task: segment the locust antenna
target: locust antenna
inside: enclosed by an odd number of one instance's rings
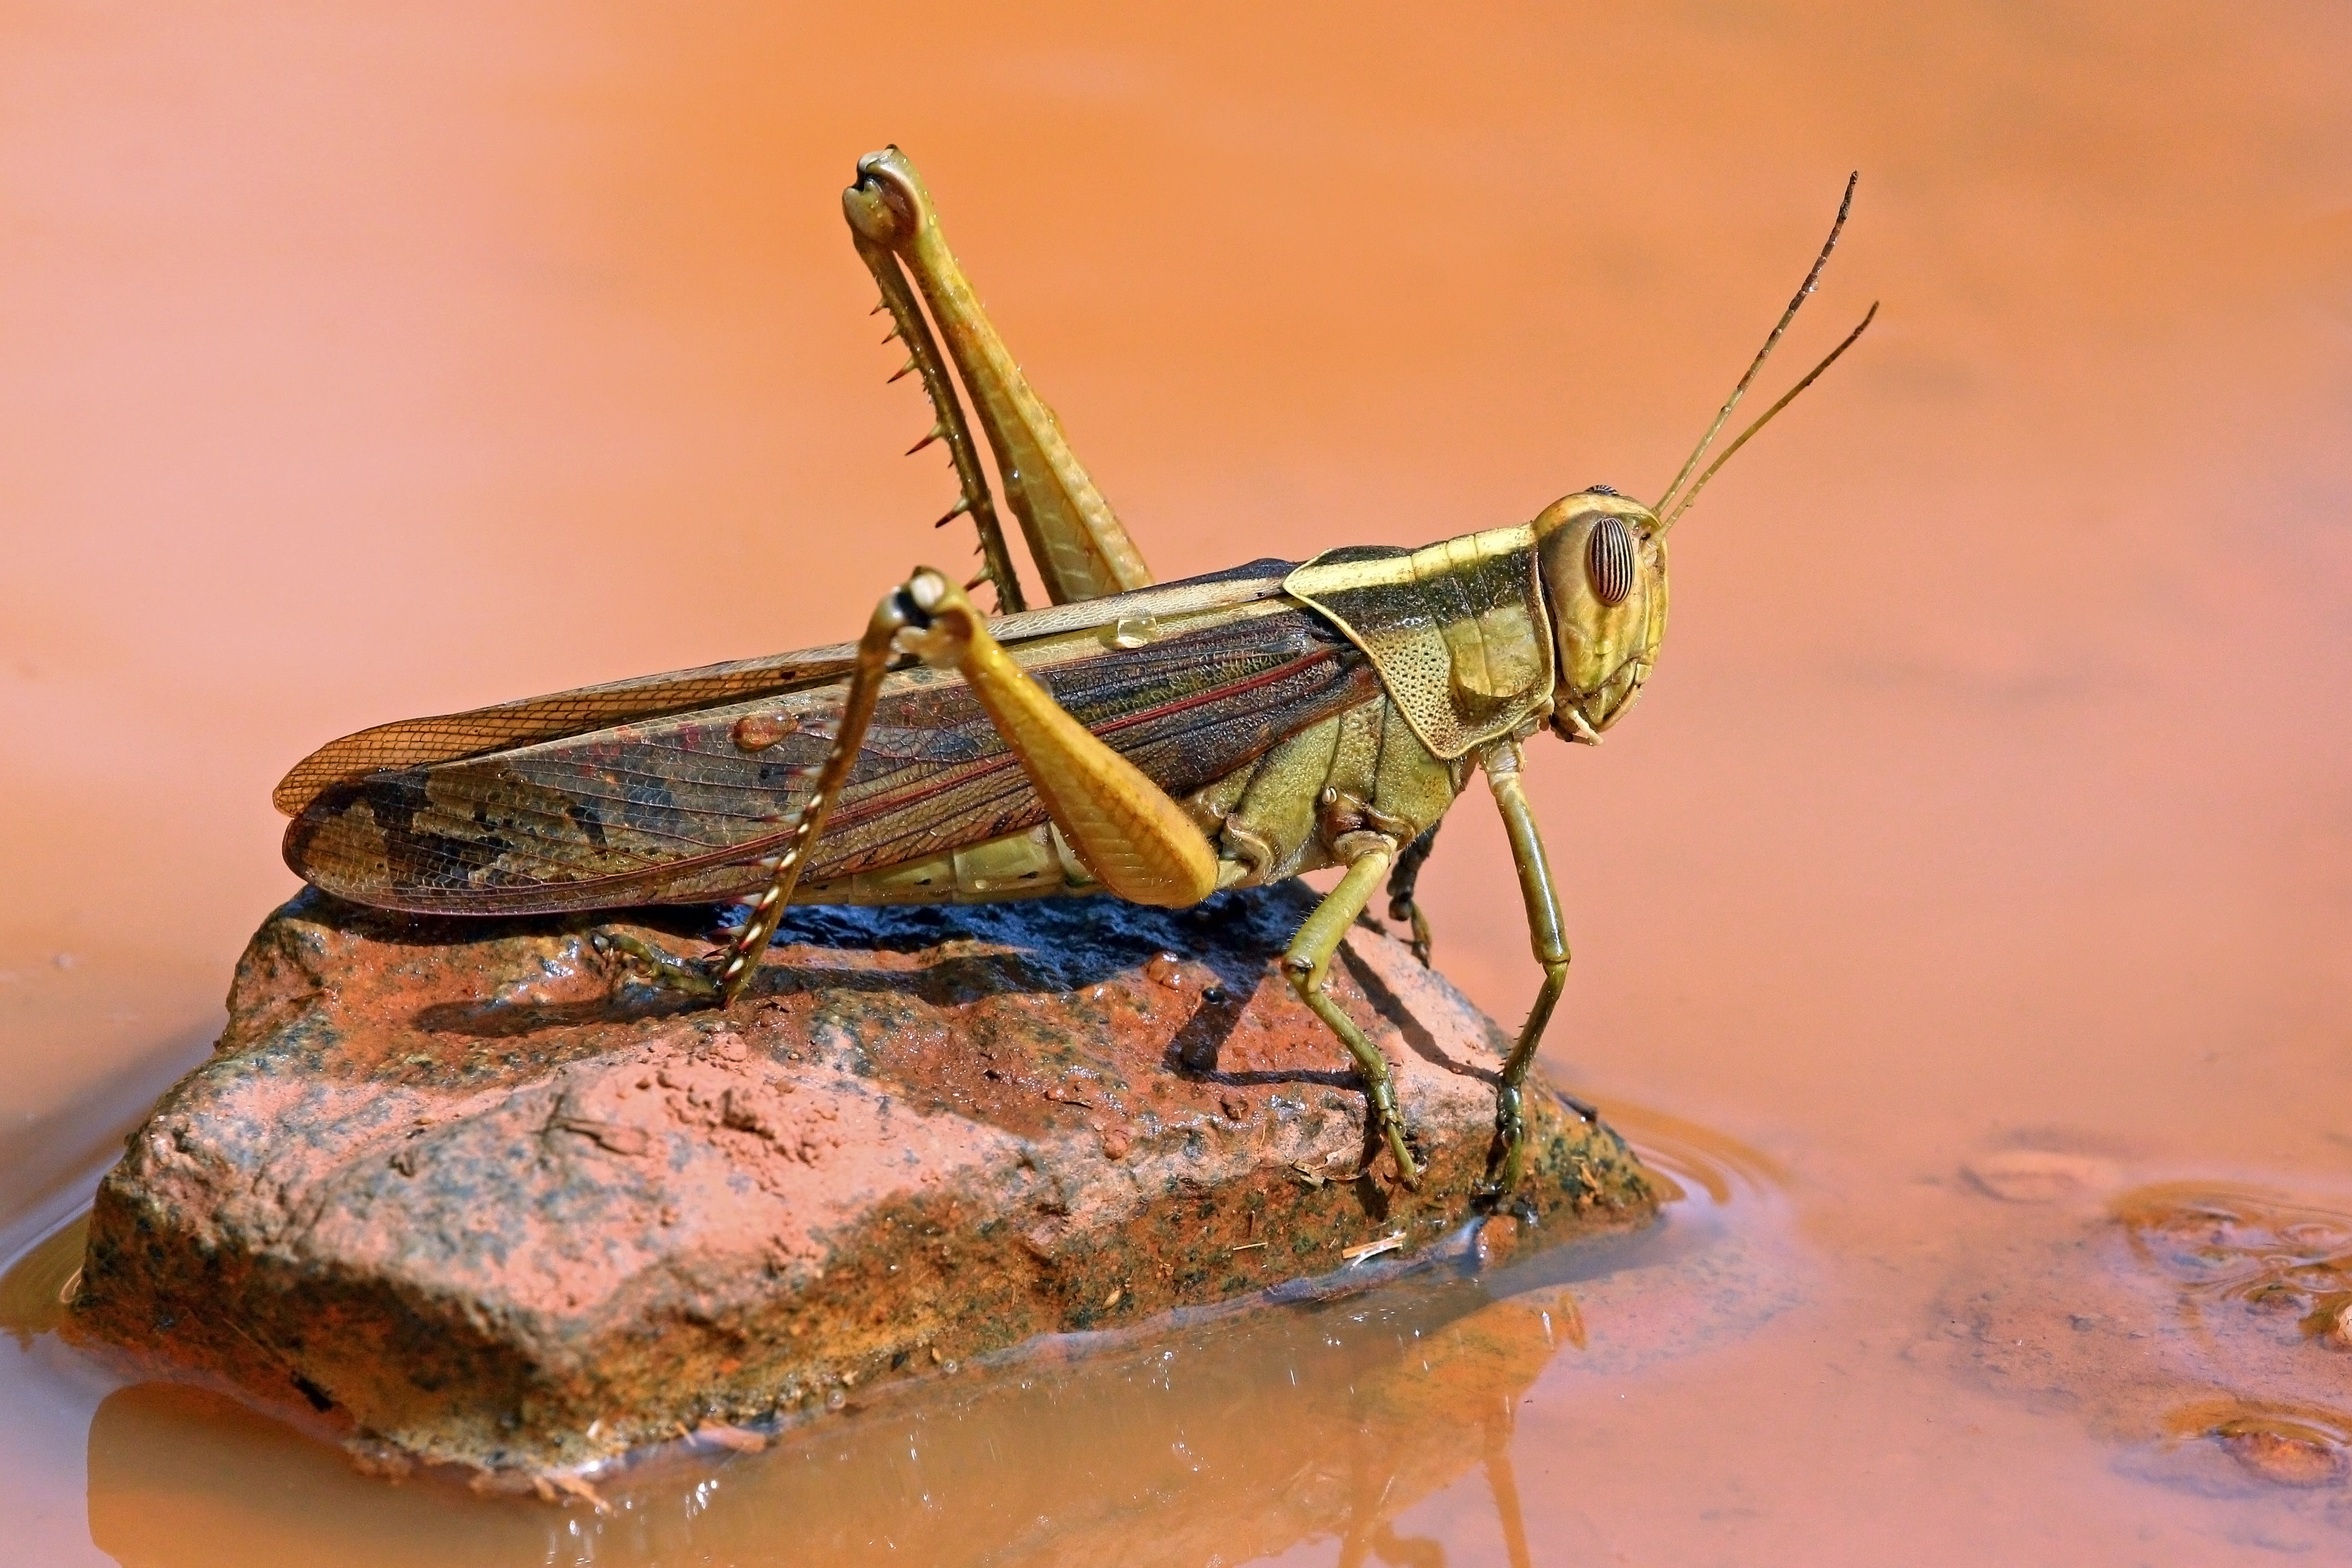
[[[1654,537],[1663,537],[1712,477],[1743,445],[1829,368],[1860,337],[1874,317],[1878,304],[1874,302],[1860,323],[1817,365],[1747,428],[1717,458],[1675,505],[1672,512],[1662,517]]]
[[[1708,449],[1807,298],[1814,290],[1846,220],[1858,178],[1858,171],[1852,172],[1831,230],[1814,263],[1770,334],[1699,442],[1654,510],[1654,514],[1663,517],[1669,503]]]

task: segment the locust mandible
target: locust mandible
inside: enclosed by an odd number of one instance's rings
[[[861,159],[844,202],[854,241],[937,416],[921,446],[944,442],[961,493],[941,524],[969,515],[979,532],[982,571],[966,584],[925,567],[883,597],[857,642],[618,682],[365,731],[326,745],[278,785],[288,864],[318,889],[363,904],[435,915],[515,915],[730,900],[749,906],[742,922],[705,961],[687,961],[619,932],[597,940],[658,983],[730,1006],[751,983],[786,904],[893,904],[1098,893],[1169,908],[1335,866],[1343,873],[1289,943],[1284,973],[1356,1062],[1376,1131],[1409,1184],[1419,1173],[1383,1056],[1325,989],[1335,951],[1387,878],[1390,919],[1407,922],[1424,963],[1430,938],[1413,889],[1442,816],[1482,773],[1507,830],[1543,984],[1500,1072],[1488,1187],[1507,1194],[1522,1173],[1523,1083],[1564,984],[1570,959],[1552,874],[1520,781],[1524,744],[1542,731],[1592,744],[1631,705],[1654,667],[1667,613],[1666,535],[1721,464],[1856,341],[1876,310],[1693,479],[1693,474],[1820,277],[1851,207],[1853,179],[1811,270],[1691,457],[1654,507],[1597,484],[1549,505],[1530,521],[1419,547],[1342,546],[1302,564],[1269,560],[1160,585],[993,328],[950,248],[914,166],[894,147]],[[971,422],[975,419],[1051,607],[1028,610]],[[1000,616],[985,619],[965,595],[991,584]]]

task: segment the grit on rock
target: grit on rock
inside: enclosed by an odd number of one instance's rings
[[[1293,885],[1162,912],[1100,900],[888,910],[794,910],[746,1000],[724,1014],[622,983],[582,921],[458,922],[383,915],[304,893],[267,921],[240,963],[215,1054],[164,1097],[97,1197],[75,1331],[305,1416],[381,1464],[451,1463],[520,1480],[573,1468],[709,1422],[755,1426],[840,1404],[887,1378],[935,1374],[1045,1333],[1118,1327],[1331,1271],[1391,1239],[1367,1278],[1405,1262],[1470,1219],[1490,1153],[1499,1030],[1400,944],[1366,928],[1352,932],[1330,989],[1387,1053],[1427,1176],[1412,1193],[1371,1153],[1363,1091],[1341,1047],[1295,997],[1275,963],[1314,895]],[[1655,1215],[1654,1187],[1617,1134],[1565,1105],[1531,1080],[1529,1169],[1511,1223],[1552,1239],[1641,1226]],[[682,952],[700,952],[689,917],[620,928]]]

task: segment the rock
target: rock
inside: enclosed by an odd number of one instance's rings
[[[383,1464],[451,1463],[527,1482],[701,1427],[761,1429],[860,1397],[878,1381],[941,1373],[1042,1334],[1109,1328],[1334,1271],[1366,1282],[1396,1271],[1472,1220],[1490,1146],[1497,1029],[1397,942],[1359,928],[1333,973],[1332,993],[1385,1049],[1428,1174],[1414,1194],[1370,1154],[1363,1096],[1344,1054],[1273,967],[1314,895],[1297,886],[1222,896],[1190,912],[1071,899],[965,908],[793,910],[751,994],[725,1014],[615,980],[584,921],[457,922],[384,915],[305,892],[269,918],[241,960],[215,1055],[165,1095],[99,1192],[71,1331],[305,1413]],[[1638,1226],[1655,1215],[1653,1186],[1617,1135],[1531,1083],[1529,1174],[1510,1212],[1544,1239]],[[617,928],[691,953],[691,918],[637,912]]]
[[[2101,1437],[2122,1445],[2121,1470],[2178,1490],[2212,1496],[2248,1495],[2275,1487],[2341,1495],[2341,1481],[2352,1473],[2352,1360],[2329,1344],[2338,1313],[2352,1304],[2352,1211],[2328,1194],[2301,1196],[2225,1182],[2167,1181],[2118,1192],[2092,1215],[2054,1207],[2016,1215],[1978,1239],[1939,1300],[1947,1367],[2042,1411],[2066,1410]]]
[[[2299,1488],[2331,1487],[2342,1479],[2347,1468],[2343,1453],[2322,1437],[2267,1429],[2221,1432],[2218,1437],[2232,1458],[2256,1478],[2274,1485]]]
[[[1985,1195],[2015,1204],[2048,1204],[2093,1199],[2117,1183],[2117,1170],[2112,1162],[2083,1154],[2022,1147],[1989,1153],[1961,1166],[1961,1174],[1970,1186]]]

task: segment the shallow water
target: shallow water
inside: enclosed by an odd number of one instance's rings
[[[1562,868],[1577,968],[1547,1057],[1556,1076],[1631,1116],[1648,1148],[1756,1149],[1639,1249],[1494,1304],[1384,1298],[1306,1319],[1201,1331],[1166,1378],[1111,1357],[858,1417],[767,1454],[681,1460],[594,1511],[388,1485],[203,1395],[122,1387],[41,1336],[0,1344],[0,1508],[32,1562],[756,1561],[772,1557],[1512,1562],[1514,1518],[1533,1563],[2241,1562],[2258,1550],[2352,1556],[2342,1468],[2352,1356],[2315,1331],[2352,1196],[2352,27],[2338,8],[2082,5],[1948,13],[1726,4],[1645,11],[1191,7],[1164,20],[1055,6],[799,15],[772,7],[209,8],[201,18],[26,5],[0,16],[0,331],[8,566],[0,575],[0,1185],[15,1256],[83,1201],[92,1152],[205,1045],[241,940],[288,890],[268,789],[312,744],[370,721],[848,636],[877,592],[940,542],[944,466],[896,458],[927,420],[878,337],[833,203],[856,153],[895,139],[919,161],[990,306],[1161,575],[1505,523],[1595,479],[1648,495],[1671,474],[1803,268],[1847,168],[1864,171],[1853,224],[1778,374],[1788,379],[1879,298],[1871,335],[1717,480],[1675,537],[1675,625],[1650,693],[1600,752],[1538,749],[1528,784]],[[1451,818],[1425,885],[1444,967],[1500,1016],[1534,990],[1499,831],[1475,795]],[[1581,1350],[1528,1328],[1564,1289],[1587,1327]],[[1415,1383],[1409,1349],[1436,1339],[1452,1371]]]

